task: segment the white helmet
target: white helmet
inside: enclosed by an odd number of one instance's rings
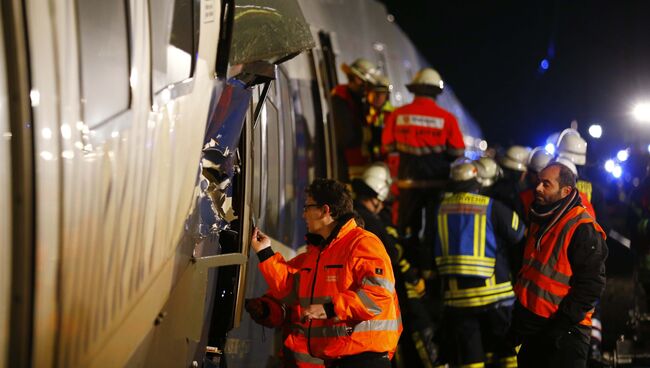
[[[483,187],[488,187],[494,184],[501,174],[501,169],[495,160],[489,157],[482,157],[472,163],[477,167],[477,179]]]
[[[569,159],[565,157],[561,156],[559,156],[552,160],[551,163],[558,163],[570,169],[573,174],[577,177],[578,175],[577,169],[575,164]]]
[[[570,160],[576,165],[585,165],[586,161],[587,143],[575,129],[565,129],[559,136],[557,143],[557,153],[558,157],[565,157]]]
[[[362,58],[357,58],[353,63],[349,65],[344,63],[341,67],[343,71],[347,74],[351,73],[357,76],[363,80],[367,82],[374,83],[374,78],[379,72],[376,65],[370,61],[366,59]]]
[[[530,151],[531,150],[527,147],[515,145],[510,147],[506,152],[505,156],[501,157],[501,165],[506,168],[513,170],[522,172],[526,171],[526,167]]]
[[[379,74],[373,76],[374,80],[372,87],[371,85],[372,90],[390,92],[392,89],[392,84],[391,86],[390,81],[386,76]]]
[[[544,147],[535,147],[530,153],[528,160],[527,166],[528,170],[537,173],[539,173],[553,158],[552,154],[546,151]]]
[[[450,179],[457,182],[470,180],[473,179],[477,179],[478,175],[478,171],[477,167],[473,164],[471,160],[461,157],[453,162],[450,167]]]
[[[384,201],[388,196],[392,182],[391,174],[387,165],[380,162],[376,162],[370,166],[363,172],[362,177],[363,182],[377,194],[377,198],[381,201]]]
[[[435,70],[431,68],[424,68],[419,71],[415,76],[411,82],[407,87],[419,85],[428,86],[432,86],[440,88],[442,90],[444,87],[444,83],[439,73]]]

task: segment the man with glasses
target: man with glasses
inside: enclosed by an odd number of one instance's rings
[[[328,367],[390,367],[390,359],[394,353],[402,329],[393,273],[390,260],[382,243],[376,236],[358,226],[353,215],[351,194],[342,183],[328,179],[317,179],[306,189],[307,197],[303,215],[308,227],[307,242],[307,251],[288,261],[271,249],[270,239],[256,228],[253,233],[251,247],[258,255],[260,262],[259,268],[269,286],[269,295],[291,307],[301,319],[291,326],[295,330],[285,338],[284,344],[286,349],[295,351],[305,347],[309,356],[323,359]]]

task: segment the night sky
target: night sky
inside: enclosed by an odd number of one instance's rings
[[[550,133],[569,127],[571,120],[577,120],[582,134],[586,137],[588,125],[597,122],[603,126],[605,140],[590,143],[590,147],[611,150],[625,144],[650,143],[650,126],[643,127],[634,122],[630,114],[634,101],[641,99],[650,100],[650,1],[470,1],[439,2],[419,0],[384,0],[388,10],[422,53],[453,89],[460,100],[479,123],[489,143],[509,144],[541,145]],[[540,66],[543,59],[548,59],[548,68],[545,72]]]

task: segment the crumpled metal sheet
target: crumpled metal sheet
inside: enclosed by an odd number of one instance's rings
[[[314,47],[315,43],[303,14],[296,0],[236,0],[230,61],[231,65],[242,64],[257,61],[267,61],[273,63],[285,60],[303,51]]]

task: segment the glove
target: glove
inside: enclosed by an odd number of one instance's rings
[[[281,326],[285,321],[287,317],[287,307],[275,299],[267,295],[257,298],[245,300],[245,308],[255,322],[261,325],[272,328]]]
[[[253,320],[258,323],[264,325],[264,321],[269,317],[270,309],[268,303],[262,298],[256,298],[252,299],[245,299],[245,309],[250,315]]]
[[[414,283],[409,282],[405,282],[405,286],[407,293],[407,297],[410,299],[421,299],[425,294],[426,288],[425,284],[424,279],[420,278]]]

